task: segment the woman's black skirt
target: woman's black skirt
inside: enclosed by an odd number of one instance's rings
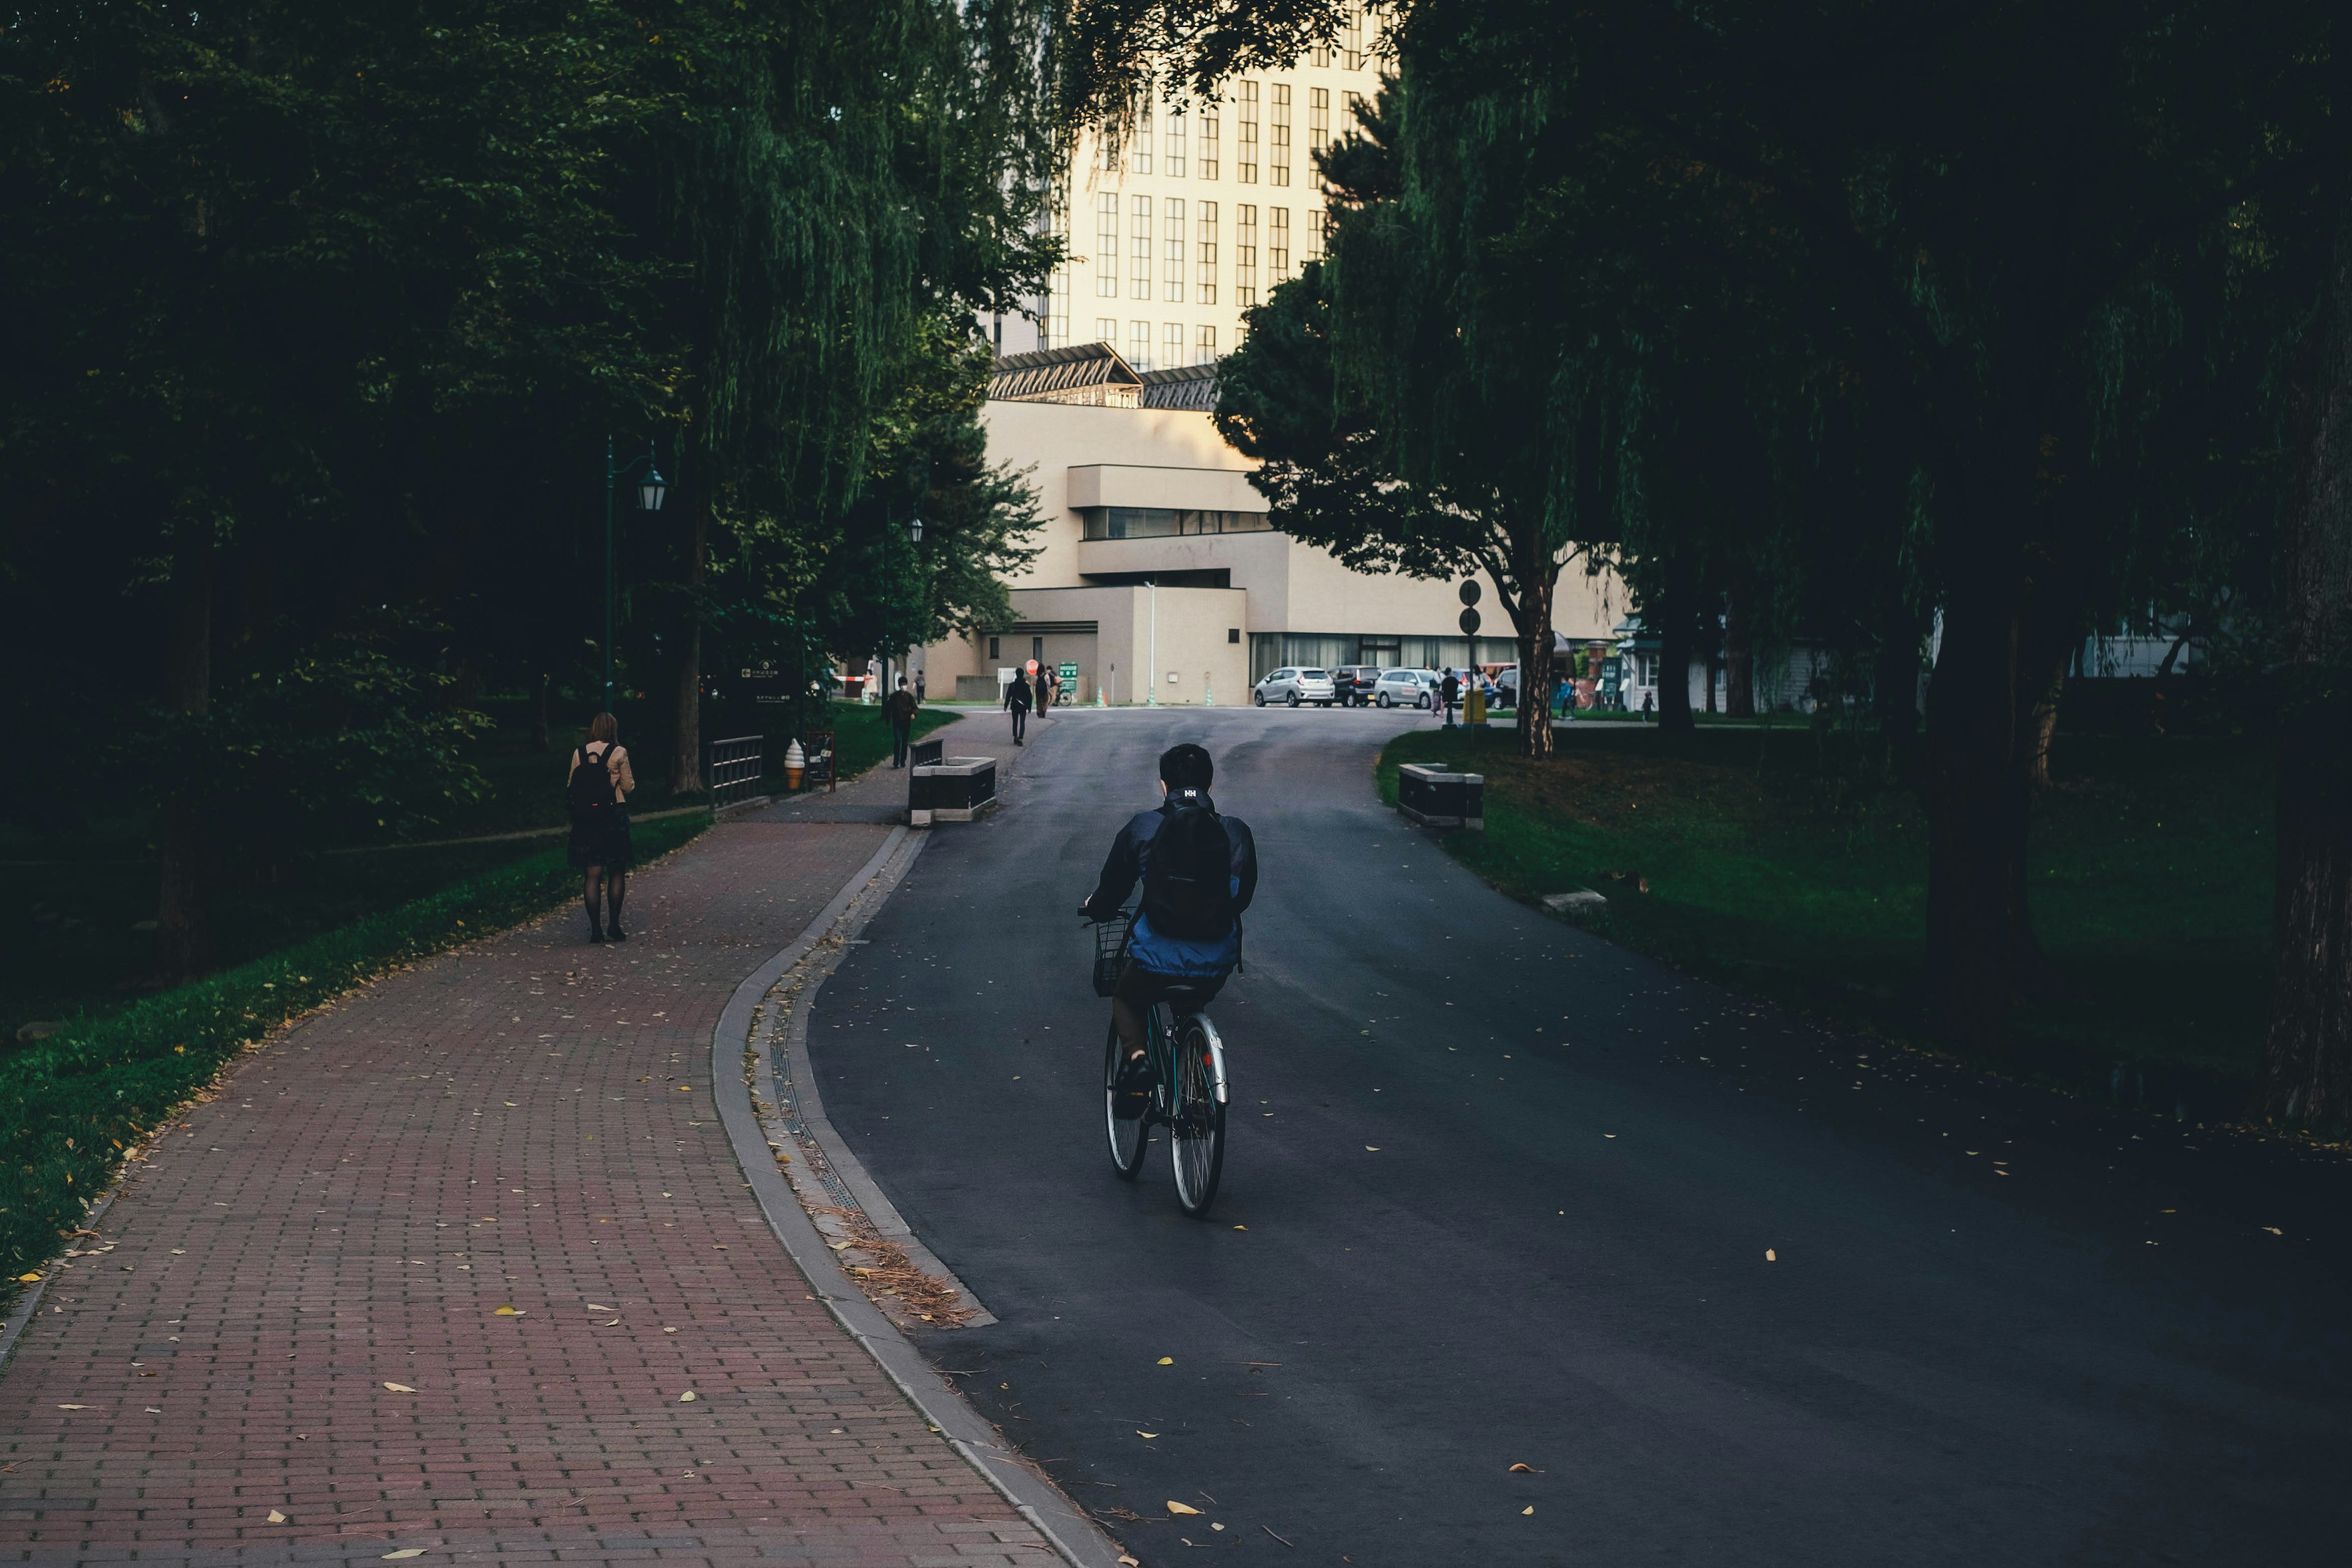
[[[634,860],[628,810],[625,805],[574,811],[568,849],[570,864],[574,869],[600,867],[609,869],[628,868]]]

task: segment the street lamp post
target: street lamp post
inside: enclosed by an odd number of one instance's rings
[[[604,513],[604,659],[603,710],[610,712],[613,704],[614,589],[614,493],[618,478],[643,464],[645,470],[637,483],[638,509],[657,513],[663,507],[667,486],[656,467],[651,444],[646,455],[623,467],[615,468],[613,438],[608,435],[606,455]]]

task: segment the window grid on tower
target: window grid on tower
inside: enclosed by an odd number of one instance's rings
[[[1181,198],[1165,198],[1162,204],[1162,258],[1161,296],[1165,302],[1182,303],[1185,296],[1184,266],[1186,249],[1185,201]]]
[[[1184,177],[1187,172],[1187,144],[1189,123],[1187,115],[1172,112],[1166,117],[1167,129],[1164,134],[1163,168],[1170,177]]]
[[[1151,253],[1153,228],[1153,201],[1150,195],[1138,195],[1132,197],[1130,210],[1131,223],[1129,245],[1130,264],[1129,299],[1148,300],[1151,299]]]
[[[1289,184],[1291,142],[1291,84],[1273,83],[1267,159],[1268,183],[1278,187]]]
[[[1235,306],[1245,310],[1257,304],[1256,280],[1257,209],[1253,204],[1236,204],[1235,278]]]
[[[1308,132],[1310,153],[1327,152],[1331,141],[1330,112],[1330,91],[1325,88],[1309,88]]]
[[[1093,261],[1098,296],[1116,298],[1119,292],[1118,263],[1120,252],[1118,228],[1119,199],[1116,192],[1101,192],[1097,196],[1097,240]]]
[[[1360,5],[1351,4],[1346,7],[1341,33],[1341,41],[1345,68],[1350,71],[1363,68],[1365,58],[1363,33],[1363,14]]]
[[[1115,349],[1118,338],[1118,320],[1097,318],[1095,323],[1097,340],[1108,346]]]
[[[1197,365],[1213,364],[1216,362],[1216,328],[1212,325],[1197,326],[1195,332],[1193,363]]]
[[[1217,301],[1217,204],[1213,202],[1196,203],[1196,303],[1213,306]]]
[[[1268,208],[1267,261],[1269,288],[1289,277],[1290,248],[1289,209],[1283,207]]]
[[[1254,184],[1258,179],[1260,84],[1254,81],[1244,81],[1240,84],[1238,109],[1239,121],[1237,153],[1237,177],[1240,183]]]
[[[1130,321],[1129,336],[1129,349],[1128,358],[1130,367],[1139,374],[1149,373],[1153,367],[1151,353],[1151,325],[1150,321]]]
[[[1199,179],[1213,181],[1219,177],[1221,111],[1214,104],[1203,108],[1201,118],[1197,170]]]
[[[1182,322],[1163,323],[1160,366],[1171,370],[1185,364],[1185,330]]]
[[[1137,110],[1129,142],[1129,165],[1132,173],[1140,175],[1150,175],[1153,171],[1153,105],[1149,94],[1139,95]]]

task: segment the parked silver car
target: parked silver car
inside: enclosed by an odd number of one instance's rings
[[[1332,705],[1336,697],[1336,687],[1328,670],[1321,668],[1286,668],[1273,671],[1258,682],[1252,693],[1253,703],[1261,708],[1271,702],[1282,702],[1291,707],[1311,704],[1328,707]]]
[[[1393,668],[1382,671],[1373,689],[1373,700],[1379,707],[1410,706],[1426,710],[1433,706],[1441,679],[1435,671],[1425,669]]]

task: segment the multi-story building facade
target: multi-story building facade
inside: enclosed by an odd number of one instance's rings
[[[1356,6],[1336,48],[1314,51],[1290,69],[1252,72],[1227,83],[1216,100],[1182,103],[1151,97],[1138,105],[1128,132],[1115,140],[1096,132],[1081,137],[1053,217],[1067,242],[1068,260],[1053,277],[1033,342],[1021,342],[1026,323],[1005,322],[997,347],[1005,353],[1100,341],[1111,343],[1138,373],[1210,363],[1239,344],[1245,310],[1324,251],[1324,191],[1311,154],[1342,137],[1355,123],[1349,106],[1378,89],[1372,20]]]

